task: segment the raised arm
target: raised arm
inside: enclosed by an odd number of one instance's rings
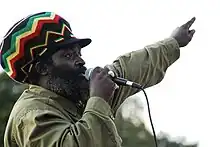
[[[154,85],[162,81],[165,75],[167,68],[175,62],[180,56],[180,47],[186,46],[191,40],[196,30],[189,30],[190,26],[192,25],[196,18],[192,18],[191,20],[176,29],[169,38],[163,40],[151,45],[146,46],[142,49],[135,51],[131,52],[121,56],[112,63],[114,64],[107,66],[116,73],[117,76],[128,79],[128,80],[136,82],[142,85],[146,88]],[[138,92],[139,90],[128,87],[124,87],[120,86],[120,87],[111,103],[114,113],[117,109],[126,98]]]

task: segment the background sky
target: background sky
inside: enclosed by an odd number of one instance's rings
[[[87,63],[87,67],[102,66],[110,63],[118,56],[125,53],[142,48],[147,45],[151,44],[170,36],[171,32],[177,27],[183,24],[194,16],[197,18],[192,28],[197,29],[192,41],[189,45],[181,49],[181,54],[180,59],[169,68],[163,81],[153,87],[146,89],[150,101],[151,111],[156,132],[164,131],[174,137],[179,136],[186,136],[187,141],[199,141],[199,147],[218,146],[219,133],[220,129],[220,122],[218,113],[220,112],[219,101],[220,96],[219,92],[220,70],[219,43],[220,25],[219,20],[220,6],[218,0],[120,0],[64,0],[60,1],[52,0],[20,0],[16,1],[12,0],[1,1],[0,17],[1,19],[0,35],[1,39],[12,25],[22,18],[30,14],[43,11],[52,11],[57,13],[69,21],[75,36],[80,38],[87,37],[91,37],[93,42],[82,51],[83,57]],[[142,114],[142,118],[146,121],[149,127],[147,110]],[[143,93],[137,95],[142,97],[143,103],[146,106]]]

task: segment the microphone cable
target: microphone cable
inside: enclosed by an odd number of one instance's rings
[[[150,109],[149,101],[146,93],[143,86],[137,83],[130,81],[126,80],[128,79],[119,78],[121,77],[116,77],[113,71],[109,71],[108,75],[109,74],[112,78],[113,77],[114,82],[121,84],[119,85],[129,86],[133,88],[138,88],[136,89],[142,90],[146,98],[148,110],[149,117],[153,133],[154,143],[155,141],[155,146],[158,147],[156,135],[152,119]]]
[[[142,87],[138,89],[142,90],[146,98],[148,110],[149,117],[152,129],[153,133],[154,140],[155,144],[156,147],[158,147],[156,135],[153,123],[151,114],[150,109],[149,101],[146,93],[143,87]]]
[[[158,147],[156,135],[152,119],[150,109],[149,101],[146,93],[143,86],[137,83],[130,81],[126,80],[128,79],[119,78],[121,77],[116,77],[114,72],[110,70],[108,73],[113,79],[113,81],[117,84],[124,86],[129,86],[133,88],[138,88],[136,89],[142,90],[146,98],[148,110],[149,117],[153,133],[154,143],[155,141],[155,146]],[[85,73],[86,80],[87,78],[89,81],[90,77],[90,76],[93,70],[93,68],[89,68],[91,69],[87,69]]]

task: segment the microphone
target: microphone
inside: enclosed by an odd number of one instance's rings
[[[135,88],[142,89],[142,85],[139,84],[128,80],[120,77],[116,77],[114,72],[110,70],[108,73],[111,77],[114,82],[119,85],[125,86],[129,86]],[[90,68],[85,71],[85,76],[87,80],[90,80],[90,78],[94,69],[95,68]]]
[[[116,84],[124,86],[128,86],[139,89],[143,91],[146,98],[148,108],[148,112],[149,116],[152,129],[153,133],[154,140],[155,142],[155,146],[158,147],[157,140],[154,127],[153,122],[151,116],[150,108],[148,98],[146,93],[142,85],[139,84],[128,80],[120,77],[116,77],[115,75],[117,75],[112,71],[110,70],[108,73],[112,79]],[[94,69],[95,68],[90,68],[86,70],[84,75],[87,80],[90,80],[92,73]]]

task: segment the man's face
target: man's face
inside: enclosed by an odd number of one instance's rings
[[[62,48],[54,54],[52,56],[52,60],[53,64],[52,65],[49,69],[49,77],[48,86],[55,92],[70,99],[74,101],[76,101],[80,100],[85,101],[88,99],[89,89],[89,84],[84,75],[86,68],[84,65],[85,63],[83,59],[81,57],[81,49],[79,45],[74,45],[74,46]]]

